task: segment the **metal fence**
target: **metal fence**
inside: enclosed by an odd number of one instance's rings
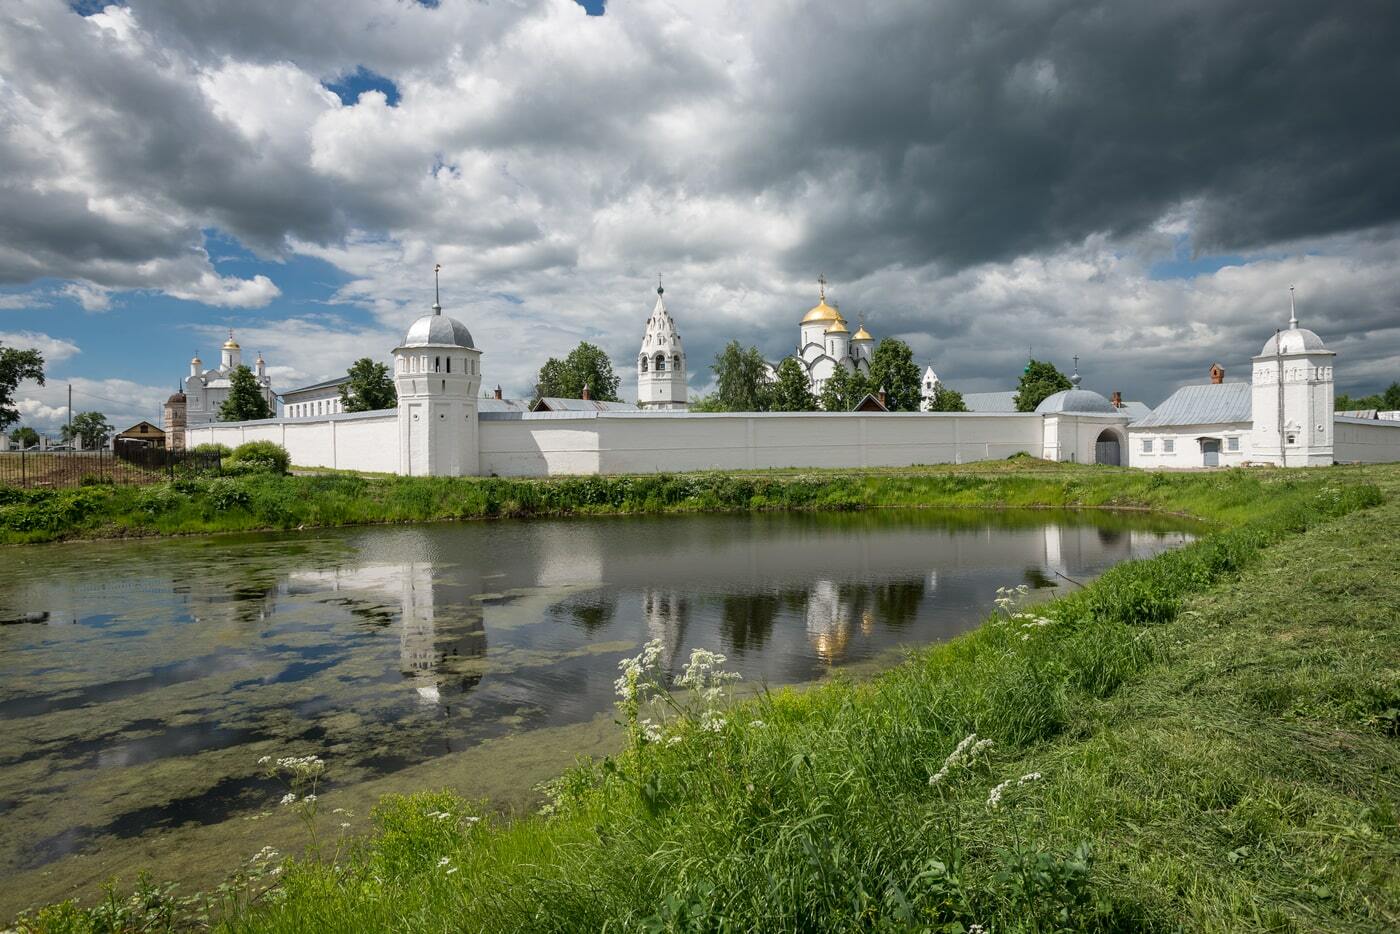
[[[142,445],[118,445],[115,450],[77,451],[47,451],[35,450],[0,452],[0,485],[24,488],[59,488],[98,484],[146,484],[172,480],[181,476],[222,473],[221,454],[186,451],[174,451]]]

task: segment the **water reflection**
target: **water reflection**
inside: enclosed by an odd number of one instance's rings
[[[767,515],[441,525],[24,549],[0,569],[0,620],[33,619],[37,624],[0,627],[0,793],[7,830],[0,845],[0,879],[94,846],[103,839],[223,821],[263,805],[267,790],[253,763],[266,752],[317,751],[335,762],[334,781],[343,785],[390,773],[498,735],[578,722],[610,709],[617,659],[651,638],[663,641],[665,666],[676,674],[693,647],[719,648],[750,682],[791,683],[907,645],[947,638],[982,620],[998,587],[1023,581],[1048,592],[1091,577],[1120,560],[1149,556],[1186,539],[1182,524],[1144,517],[924,511],[825,515]]]

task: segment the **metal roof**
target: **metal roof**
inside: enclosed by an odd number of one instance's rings
[[[500,399],[491,397],[479,399],[478,408],[479,413],[498,412],[529,412],[530,404],[527,400],[511,399]]]
[[[551,411],[555,412],[566,411],[608,411],[631,412],[640,411],[638,407],[632,403],[550,397],[546,397],[539,400],[535,405],[535,410]]]
[[[464,324],[448,316],[441,314],[437,305],[434,313],[422,316],[411,325],[406,334],[402,346],[406,348],[417,347],[450,346],[474,348],[472,337]]]
[[[1106,398],[1094,391],[1076,388],[1057,392],[1047,397],[1039,403],[1035,410],[1036,414],[1075,414],[1079,413],[1096,414],[1120,414],[1118,409]]]
[[[338,377],[326,380],[278,393],[278,395],[283,397],[309,391],[338,386],[349,381],[350,377],[346,374]]]
[[[977,413],[1005,413],[1016,412],[1015,391],[1002,391],[998,392],[963,393],[963,400],[968,412]]]
[[[1238,382],[1186,386],[1176,391],[1148,415],[1132,423],[1129,427],[1138,428],[1237,423],[1252,421],[1252,384]]]

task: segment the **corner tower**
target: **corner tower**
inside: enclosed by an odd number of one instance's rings
[[[637,370],[638,389],[637,394],[638,405],[644,409],[665,410],[683,410],[688,407],[686,362],[679,332],[664,304],[664,288],[658,284],[656,303],[647,324],[638,359]]]
[[[1333,365],[1335,353],[1327,349],[1318,334],[1299,326],[1291,287],[1289,327],[1276,333],[1253,360],[1252,383],[1252,427],[1249,460],[1290,467],[1333,464],[1334,394]]]
[[[435,281],[435,303],[430,314],[422,316],[410,326],[401,345],[393,351],[398,420],[399,474],[419,476],[452,476],[473,475],[479,472],[479,432],[477,396],[480,383],[480,355],[465,324],[443,314]]]

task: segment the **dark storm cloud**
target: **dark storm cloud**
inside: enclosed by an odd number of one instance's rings
[[[835,169],[849,172],[790,261],[857,276],[890,262],[940,262],[951,268],[1046,249],[1098,232],[1122,235],[1143,228],[1178,202],[1200,199],[1195,244],[1206,250],[1234,250],[1388,223],[1400,215],[1400,55],[1400,8],[1389,2],[1330,4],[1307,2],[1084,3],[1063,1],[1031,4],[928,4],[814,7],[796,22],[772,22],[754,37],[758,59],[766,64],[767,112],[782,115],[736,170],[736,179],[753,187],[782,186],[795,174],[824,187]]]

